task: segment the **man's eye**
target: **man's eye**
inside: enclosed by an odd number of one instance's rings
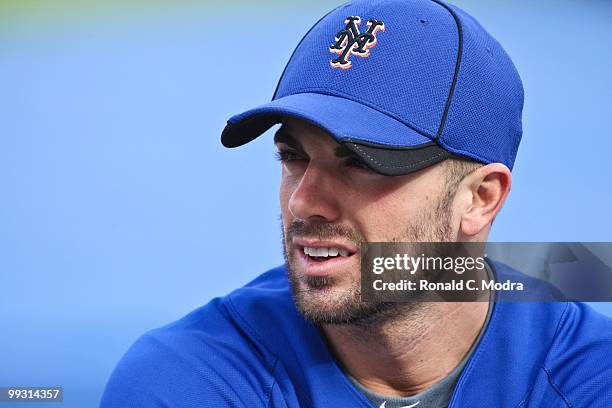
[[[275,156],[277,160],[283,162],[287,162],[304,159],[300,154],[294,151],[286,150],[282,150],[276,152]]]

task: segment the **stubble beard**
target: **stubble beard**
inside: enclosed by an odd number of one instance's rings
[[[295,305],[305,319],[316,325],[351,325],[365,327],[379,326],[391,321],[418,315],[426,304],[416,298],[412,301],[402,302],[366,302],[361,300],[360,277],[359,271],[355,271],[348,277],[344,276],[339,278],[333,277],[306,276],[297,272],[296,261],[292,253],[288,253],[286,247],[293,235],[303,235],[323,239],[343,238],[353,242],[358,248],[364,242],[363,238],[351,230],[333,224],[307,224],[302,221],[294,221],[285,232],[284,226],[280,225],[283,232],[283,250],[288,277]],[[429,211],[423,210],[416,215],[401,236],[389,238],[389,242],[446,242],[453,241],[450,208],[450,197],[444,197]],[[339,285],[337,280],[350,279],[349,285]]]

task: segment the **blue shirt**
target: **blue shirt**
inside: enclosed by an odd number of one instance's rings
[[[175,322],[144,334],[127,352],[115,369],[104,392],[101,407],[369,407],[374,406],[346,377],[330,353],[316,327],[304,320],[294,306],[284,267],[278,267],[261,275],[245,286],[224,297],[217,298]],[[585,304],[572,302],[494,302],[489,323],[464,368],[451,397],[449,407],[589,407],[612,407],[612,320],[596,312]],[[514,272],[504,265],[492,263],[493,270],[498,280]]]

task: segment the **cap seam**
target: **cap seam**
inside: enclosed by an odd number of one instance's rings
[[[389,144],[385,144],[362,139],[358,138],[348,137],[338,138],[339,142],[355,144],[359,144],[365,146],[388,150],[403,151],[408,151],[417,150],[435,145],[438,145],[438,143],[431,141],[421,144],[408,146],[404,145]]]
[[[385,165],[380,163],[375,159],[371,156],[364,150],[354,143],[352,146],[355,148],[369,160],[376,164],[378,166],[384,168],[394,168],[409,169],[417,166],[420,164],[429,162],[434,160],[442,156],[446,152],[441,152],[436,155],[420,161],[413,163],[409,165],[401,165],[397,166],[393,165]]]
[[[439,0],[431,0],[435,3],[447,10],[451,15],[457,26],[458,44],[457,55],[453,77],[444,109],[440,124],[434,138],[435,142],[440,139],[444,129],[450,108],[452,103],[459,74],[462,59],[463,49],[463,28],[459,17],[450,6]]]
[[[399,118],[397,114],[379,107],[369,102],[340,91],[323,88],[300,88],[278,98],[279,99],[283,97],[297,94],[310,93],[339,97],[361,104],[386,115],[410,128],[410,129],[431,140],[435,139],[435,133],[427,129],[421,127],[405,119]]]

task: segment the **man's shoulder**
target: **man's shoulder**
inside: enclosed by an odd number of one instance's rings
[[[461,406],[500,406],[503,399],[508,406],[528,407],[551,406],[596,407],[612,406],[612,368],[608,357],[612,351],[612,319],[600,314],[584,303],[556,300],[556,295],[547,300],[546,293],[549,288],[541,284],[537,289],[543,292],[538,301],[509,301],[503,297],[496,299],[490,320],[480,341],[463,373],[457,387]],[[509,267],[496,263],[494,267],[497,276],[517,278],[529,283],[531,278],[520,275]]]
[[[572,406],[612,406],[612,365],[609,358],[612,353],[612,318],[601,314],[585,303],[575,302],[567,302],[562,318],[559,321],[550,350],[542,366],[549,383]]]
[[[279,267],[265,272],[249,283],[226,296],[214,299],[175,322],[145,333],[131,346],[116,367],[106,387],[102,401],[102,407],[127,406],[151,406],[167,404],[172,394],[171,403],[183,406],[201,406],[205,402],[217,401],[221,405],[249,401],[258,405],[267,403],[274,385],[272,374],[277,357],[270,352],[264,325],[258,323],[262,318],[268,321],[282,321],[279,308],[291,298],[283,268]],[[240,387],[232,387],[228,384],[244,384]]]
[[[583,391],[589,388],[589,384],[595,388],[599,386],[606,387],[606,391],[595,393],[601,395],[608,394],[612,405],[612,367],[609,357],[612,352],[612,318],[599,313],[586,303],[570,301],[552,301],[562,297],[552,292],[554,288],[546,282],[540,282],[536,279],[523,276],[522,279],[534,287],[539,283],[538,290],[543,293],[534,292],[534,299],[546,300],[548,295],[551,301],[536,301],[509,302],[507,317],[511,314],[519,319],[510,320],[515,324],[523,324],[530,333],[525,339],[540,342],[544,339],[550,339],[548,344],[534,344],[529,348],[531,356],[536,348],[545,351],[545,358],[541,367],[550,385],[571,402],[574,397],[573,393],[579,389],[583,398],[588,395]],[[503,276],[518,276],[516,271],[501,264],[496,264],[497,271]]]
[[[221,344],[225,348],[230,347],[234,353],[244,349],[250,352],[254,349],[261,352],[259,356],[266,365],[273,363],[263,351],[265,347],[262,341],[266,336],[262,334],[260,321],[268,324],[273,320],[287,321],[287,309],[294,309],[283,267],[277,267],[263,273],[245,285],[224,296],[215,298],[176,321],[146,333],[136,342],[135,346],[149,347],[155,344],[164,345],[168,350],[175,349],[177,353],[187,354],[195,352],[202,353],[202,347],[214,347]]]

